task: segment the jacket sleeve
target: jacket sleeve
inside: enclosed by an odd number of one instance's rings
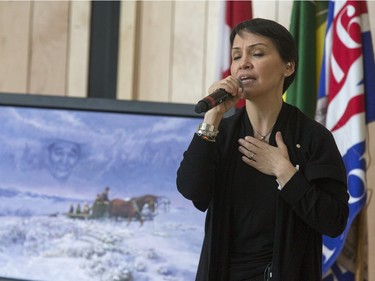
[[[280,194],[291,206],[294,211],[309,225],[317,231],[328,236],[335,237],[341,234],[344,230],[347,223],[349,212],[348,202],[349,198],[347,187],[347,181],[346,170],[342,158],[331,133],[325,129],[320,131],[313,136],[314,141],[301,143],[299,162],[301,168],[283,188]],[[302,146],[306,146],[304,150]]]
[[[295,213],[299,216],[311,227],[322,234],[335,237],[341,234],[344,230],[346,226],[349,213],[348,200],[349,197],[347,191],[346,184],[340,181],[333,179],[325,178],[314,180],[310,183],[301,172],[297,172],[292,178],[284,187],[280,193],[283,199],[290,204]]]
[[[183,158],[177,171],[177,177],[176,182],[178,191],[186,198],[192,201],[199,210],[204,211],[208,208],[212,193],[212,189],[215,181],[215,170],[216,148],[216,143],[205,140],[195,134],[188,148],[183,154]]]

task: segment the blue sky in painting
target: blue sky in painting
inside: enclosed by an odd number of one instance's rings
[[[170,192],[175,189],[175,177],[177,168],[197,126],[199,119],[193,118],[145,115],[45,109],[6,107],[2,107],[0,113],[1,127],[0,132],[0,155],[2,160],[0,164],[0,174],[3,184],[17,189],[37,191],[51,195],[72,194],[79,196],[94,196],[106,186],[110,187],[113,195],[128,196],[151,191]],[[62,180],[53,175],[50,168],[52,164],[49,155],[48,147],[57,140],[62,140],[79,145],[79,156],[68,176]]]

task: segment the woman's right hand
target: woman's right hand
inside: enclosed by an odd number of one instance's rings
[[[223,89],[231,94],[232,98],[227,98],[225,101],[206,112],[204,119],[204,122],[208,124],[213,124],[217,128],[224,114],[234,107],[241,98],[242,97],[243,89],[240,85],[238,79],[232,76],[229,76],[212,84],[209,88],[208,92],[211,94],[219,89]]]

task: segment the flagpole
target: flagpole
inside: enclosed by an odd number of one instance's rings
[[[364,281],[365,279],[364,275],[365,269],[365,264],[368,268],[368,255],[367,248],[368,240],[367,242],[368,236],[367,211],[371,201],[372,197],[372,190],[366,188],[367,192],[366,193],[366,202],[363,207],[357,218],[357,247],[356,251],[355,274],[355,281]],[[366,143],[366,149],[368,153],[369,160],[371,163],[371,156],[372,154],[370,150],[369,141],[369,133],[367,130]]]
[[[365,257],[366,253],[365,249],[366,245],[366,241],[367,235],[366,236],[367,222],[366,224],[367,216],[367,203],[363,208],[358,216],[357,243],[356,264],[355,281],[363,281],[364,279],[364,264],[365,264],[367,260]]]

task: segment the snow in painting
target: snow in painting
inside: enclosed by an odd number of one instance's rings
[[[194,279],[203,236],[204,214],[195,209],[192,204],[177,192],[175,181],[177,168],[199,121],[193,118],[116,113],[8,107],[2,107],[0,113],[1,126],[0,131],[0,238],[0,277],[45,281],[135,281],[189,281]],[[109,200],[118,199],[129,202],[130,198],[151,195],[159,199],[152,210],[148,203],[143,207],[141,219],[124,217],[110,218],[106,215],[93,218],[91,210],[107,186]],[[90,211],[84,212],[86,206]]]

